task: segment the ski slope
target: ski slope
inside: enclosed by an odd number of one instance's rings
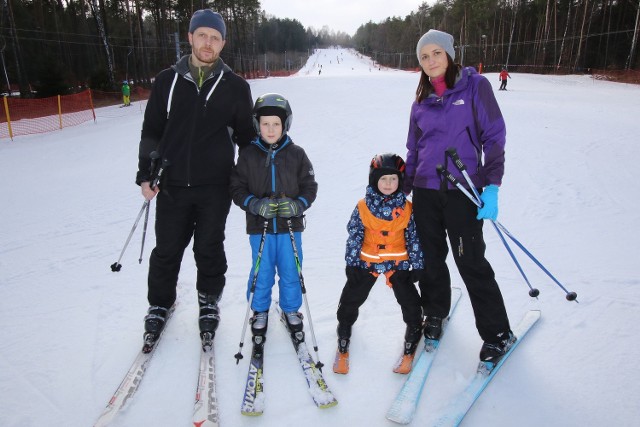
[[[488,256],[496,272],[512,323],[529,309],[541,310],[542,318],[464,419],[462,426],[635,426],[640,416],[640,375],[636,366],[640,354],[635,327],[640,321],[640,281],[637,274],[640,208],[637,180],[640,87],[575,76],[513,74],[506,91],[498,91],[498,74],[488,74],[507,123],[506,173],[500,195],[500,220],[569,290],[577,292],[579,303],[565,301],[564,293],[519,252],[515,251],[540,296],[534,300],[491,226],[485,227]],[[2,427],[46,426],[87,427],[96,420],[140,348],[146,307],[147,257],[154,243],[152,211],[145,252],[139,265],[141,223],[124,256],[119,274],[108,267],[116,261],[143,201],[134,180],[144,103],[134,103],[132,108],[107,107],[97,111],[97,121],[50,133],[0,141],[0,421]],[[394,151],[406,156],[404,145],[418,74],[381,67],[347,49],[317,50],[296,76],[250,81],[253,97],[276,91],[290,99],[294,114],[290,136],[305,149],[314,166],[319,187],[318,199],[307,214],[307,228],[303,235],[305,285],[326,379],[340,404],[321,411],[314,405],[286,333],[272,316],[265,352],[265,412],[259,419],[240,415],[250,349],[245,346],[243,361],[235,365],[246,306],[245,292],[250,266],[250,247],[244,231],[244,212],[233,205],[228,221],[226,246],[229,265],[226,290],[221,302],[222,320],[215,340],[217,387],[222,427],[321,426],[393,426],[384,416],[405,378],[391,371],[402,347],[404,324],[391,290],[380,279],[362,310],[352,336],[350,374],[338,377],[330,369],[335,350],[335,312],[344,281],[344,253],[347,220],[367,185],[369,160],[377,152]],[[179,304],[133,401],[113,426],[190,426],[198,369],[199,344],[194,261],[188,248],[178,283]],[[431,371],[413,425],[427,426],[474,374],[481,345],[466,292],[451,263],[454,284],[463,287],[463,295]]]

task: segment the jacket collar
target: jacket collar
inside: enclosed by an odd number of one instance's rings
[[[189,54],[181,57],[176,64],[171,67],[176,73],[182,76],[191,80],[194,80],[190,74],[189,62],[191,54]],[[216,62],[209,77],[210,78],[221,73],[221,72],[228,73],[232,71],[230,67],[224,63],[221,57]]]

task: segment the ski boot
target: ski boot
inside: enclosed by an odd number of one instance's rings
[[[433,340],[439,340],[442,334],[443,328],[443,318],[434,316],[427,316],[425,321],[424,330],[424,334],[425,338]]]
[[[416,323],[414,324],[407,324],[406,328],[403,354],[402,354],[393,370],[395,373],[408,374],[411,370],[414,357],[422,335],[422,323]]]
[[[147,314],[144,319],[144,326],[145,332],[143,338],[144,342],[143,347],[143,353],[149,353],[153,348],[164,328],[168,312],[167,308],[159,306],[150,306]]]
[[[211,349],[216,331],[220,320],[218,304],[219,296],[198,292],[198,300],[200,309],[199,316],[199,323],[200,335],[202,342],[202,348],[206,351]]]
[[[486,364],[489,369],[492,369],[514,344],[517,339],[510,330],[510,332],[498,334],[499,341],[493,343],[487,342],[483,343],[480,353],[480,360]]]
[[[347,374],[349,370],[349,348],[351,332],[351,326],[339,323],[337,328],[338,342],[338,347],[333,366],[334,373],[341,374]]]
[[[258,358],[262,357],[263,348],[266,341],[266,335],[268,323],[268,311],[262,312],[255,312],[250,321],[251,325],[253,347],[252,354],[252,358]]]
[[[302,324],[303,315],[298,312],[282,312],[282,319],[287,327],[290,333],[296,347],[301,343],[304,342],[305,335],[303,331],[303,322]]]

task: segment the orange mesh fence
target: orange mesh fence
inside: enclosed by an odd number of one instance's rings
[[[119,104],[123,101],[121,93],[86,90],[77,94],[37,99],[27,99],[4,97],[3,102],[0,106],[0,138],[11,138],[24,135],[54,131],[67,127],[74,126],[96,118],[94,108]],[[138,86],[131,89],[130,101],[134,102],[148,99],[151,91]]]
[[[0,110],[0,138],[4,138],[52,131],[66,127],[73,126],[91,120],[96,120],[91,100],[91,92],[87,90],[77,94],[60,96],[38,99],[25,99],[4,97],[3,104]]]

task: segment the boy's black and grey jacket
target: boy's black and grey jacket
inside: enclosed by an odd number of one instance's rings
[[[249,84],[234,72],[219,58],[210,75],[199,89],[189,70],[190,55],[185,55],[173,66],[160,72],[156,77],[146,109],[142,128],[136,182],[151,181],[149,153],[156,151],[170,164],[163,174],[163,184],[180,186],[193,186],[214,184],[227,185],[235,157],[234,143],[241,148],[248,146],[256,134],[253,124],[252,113],[253,103]]]
[[[246,228],[247,234],[262,234],[265,219],[248,211],[249,202],[254,198],[279,197],[285,196],[302,202],[306,211],[316,199],[318,185],[315,179],[313,167],[303,148],[294,143],[286,134],[280,141],[272,145],[271,149],[257,137],[250,146],[242,150],[231,176],[231,193],[234,203],[246,211]],[[287,219],[277,217],[269,221],[268,233],[283,233],[288,232]],[[303,216],[292,218],[293,231],[304,231],[304,226]]]

